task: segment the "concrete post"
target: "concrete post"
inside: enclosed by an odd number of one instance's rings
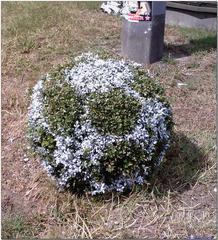
[[[151,21],[147,21],[131,22],[123,18],[123,23],[121,37],[121,47],[122,55],[127,58],[138,63],[144,64],[148,64],[156,62],[160,60],[162,56],[163,52],[164,37],[165,19],[165,15],[166,3],[158,1],[151,1]]]

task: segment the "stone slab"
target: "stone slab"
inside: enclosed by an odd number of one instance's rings
[[[198,28],[206,30],[215,31],[216,31],[217,27],[217,15],[212,13],[196,12],[183,10],[179,9],[167,8],[166,13],[166,24],[174,26],[178,26],[192,28]]]
[[[121,47],[122,55],[127,58],[138,63],[144,64],[148,64],[153,63],[160,60],[162,56],[163,52],[164,33],[165,19],[165,14],[160,15],[152,16],[152,21],[130,22],[123,18],[123,23],[121,35]]]

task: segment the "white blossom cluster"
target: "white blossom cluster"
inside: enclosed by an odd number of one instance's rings
[[[74,126],[74,133],[68,136],[59,132],[58,133],[51,131],[48,121],[43,114],[43,102],[44,81],[50,80],[48,74],[44,80],[39,80],[33,90],[32,100],[29,109],[29,118],[30,138],[35,146],[35,150],[43,156],[43,165],[49,174],[53,175],[61,187],[71,187],[71,182],[75,180],[86,184],[93,195],[115,190],[121,192],[135,184],[142,184],[146,182],[151,169],[146,165],[142,165],[141,169],[133,172],[131,178],[122,174],[109,185],[102,180],[97,180],[94,178],[96,171],[100,173],[101,165],[101,160],[110,144],[126,141],[134,141],[147,153],[148,157],[145,161],[154,161],[154,165],[159,165],[163,158],[169,146],[170,134],[166,119],[171,117],[171,110],[166,104],[156,98],[144,98],[129,86],[135,81],[134,79],[134,70],[138,67],[124,61],[106,60],[102,60],[98,56],[91,53],[86,53],[75,58],[75,66],[71,69],[65,70],[65,81],[82,96],[87,96],[87,101],[89,101],[88,94],[93,93],[101,94],[105,92],[109,92],[113,89],[118,88],[122,89],[125,93],[140,102],[141,108],[135,126],[129,133],[122,136],[109,134],[105,135],[100,134],[93,125],[89,117],[90,110],[87,104],[83,105],[84,113],[80,115]],[[52,135],[55,140],[56,145],[53,152],[49,152],[49,150],[40,146],[41,137],[37,129],[42,128],[44,132]],[[157,145],[160,140],[163,143],[157,157],[153,158],[157,151]],[[62,166],[60,172],[55,176],[54,171],[58,166]],[[49,153],[52,157],[52,164],[45,156]]]
[[[130,1],[106,1],[108,2],[103,2],[101,6],[101,9],[105,12],[109,14],[118,15],[124,15],[130,13],[130,7],[136,9],[137,3],[138,2]]]

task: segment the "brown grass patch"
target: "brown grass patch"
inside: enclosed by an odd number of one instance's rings
[[[216,171],[215,157],[215,81],[216,51],[213,46],[213,35],[200,31],[194,31],[188,34],[184,29],[166,27],[167,58],[161,62],[146,66],[164,86],[173,110],[175,125],[175,136],[166,160],[149,185],[140,191],[135,190],[127,196],[110,195],[106,198],[92,198],[88,196],[78,197],[67,192],[60,192],[52,181],[46,175],[41,168],[39,161],[28,153],[25,131],[27,112],[27,108],[29,104],[29,92],[41,75],[47,72],[58,64],[63,63],[73,54],[90,49],[107,49],[112,53],[119,52],[120,46],[119,38],[121,23],[118,18],[106,15],[100,12],[97,5],[93,5],[89,3],[69,3],[3,2],[2,7],[2,183],[2,193],[3,237],[23,237],[27,236],[42,238],[165,238],[184,238],[191,234],[201,236],[215,236],[215,194],[214,190],[216,185],[215,175]],[[177,59],[173,57],[181,53],[187,57]],[[192,51],[188,52],[187,47],[191,40]],[[205,52],[202,47],[205,42],[207,47]],[[178,88],[178,83],[188,84]]]

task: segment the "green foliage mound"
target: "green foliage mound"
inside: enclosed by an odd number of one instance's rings
[[[122,192],[130,188],[134,185],[141,185],[147,181],[152,172],[161,162],[169,146],[172,123],[172,117],[171,110],[164,96],[163,88],[158,84],[137,65],[127,62],[109,59],[101,59],[96,55],[89,53],[77,56],[70,65],[61,67],[41,79],[34,87],[31,104],[29,108],[29,136],[33,149],[40,155],[43,165],[49,174],[55,177],[60,187],[68,188],[74,192],[82,192],[87,191],[93,194],[97,194],[112,191]]]

